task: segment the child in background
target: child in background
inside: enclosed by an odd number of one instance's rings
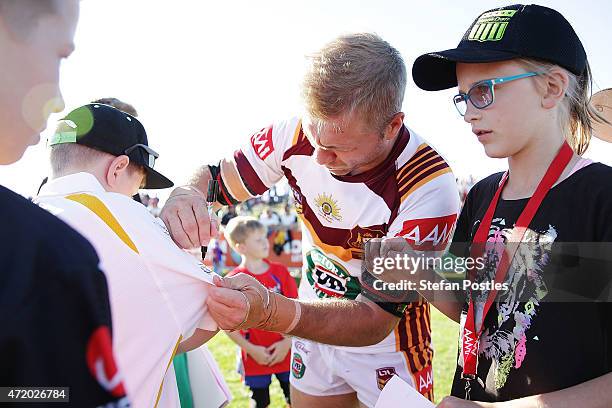
[[[249,329],[245,331],[227,333],[229,337],[242,349],[242,362],[244,369],[244,377],[245,383],[252,391],[251,406],[257,408],[267,407],[270,403],[269,388],[271,381],[271,375],[275,374],[283,391],[286,402],[290,404],[289,389],[289,378],[291,339],[280,334],[256,329]],[[258,281],[271,290],[292,298],[297,298],[297,285],[285,266],[270,262],[266,259],[269,254],[269,242],[267,238],[267,228],[256,219],[252,217],[239,216],[230,220],[225,229],[225,237],[232,248],[242,256],[241,265],[228,274],[228,276],[240,273],[245,273],[255,277]]]

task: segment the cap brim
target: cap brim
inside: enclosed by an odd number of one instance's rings
[[[146,183],[143,189],[161,189],[173,187],[174,183],[170,180],[158,172],[153,169],[149,167],[145,166],[146,176]]]
[[[413,79],[416,85],[423,90],[432,91],[447,89],[457,86],[456,69],[456,62],[473,63],[481,63],[502,61],[517,58],[516,54],[504,51],[488,50],[484,50],[476,48],[458,48],[432,53],[422,55],[415,60],[412,70]]]

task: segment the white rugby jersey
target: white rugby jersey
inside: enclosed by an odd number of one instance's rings
[[[83,235],[96,249],[108,283],[113,327],[113,346],[129,397],[134,407],[178,406],[179,402],[175,379],[170,378],[162,392],[162,385],[180,341],[191,336],[197,327],[212,331],[216,330],[216,324],[208,314],[205,302],[212,277],[198,260],[180,249],[171,239],[163,223],[151,215],[143,205],[122,194],[106,192],[96,178],[88,173],[78,173],[52,180],[43,186],[35,202],[61,219]]]
[[[252,135],[249,143],[228,159],[222,160],[213,173],[220,185],[220,203],[237,203],[261,194],[285,176],[292,188],[298,213],[303,223],[303,273],[299,292],[300,298],[308,299],[329,297],[355,299],[361,294],[359,279],[364,238],[405,236],[417,249],[444,248],[451,235],[459,207],[459,196],[454,176],[444,159],[417,134],[403,127],[389,156],[382,164],[364,173],[352,176],[335,176],[314,160],[314,149],[303,131],[299,117],[278,122]],[[346,349],[366,353],[406,351],[415,368],[431,363],[429,305],[422,301],[409,305],[396,330],[380,343],[372,346]]]

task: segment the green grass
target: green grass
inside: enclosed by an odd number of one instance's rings
[[[434,391],[437,403],[449,393],[452,380],[455,371],[457,347],[458,325],[432,307],[432,333],[435,350],[434,361]],[[243,408],[248,407],[249,396],[247,387],[242,384],[240,377],[236,371],[236,346],[225,334],[220,333],[209,342],[208,346],[218,363],[233,395],[233,400],[229,407],[236,408]],[[273,379],[270,391],[272,408],[284,407],[284,400],[282,396],[282,392],[275,379]]]

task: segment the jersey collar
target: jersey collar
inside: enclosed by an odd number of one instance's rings
[[[80,172],[50,180],[41,188],[39,195],[40,196],[64,195],[81,192],[100,193],[106,192],[100,182],[91,173]]]

